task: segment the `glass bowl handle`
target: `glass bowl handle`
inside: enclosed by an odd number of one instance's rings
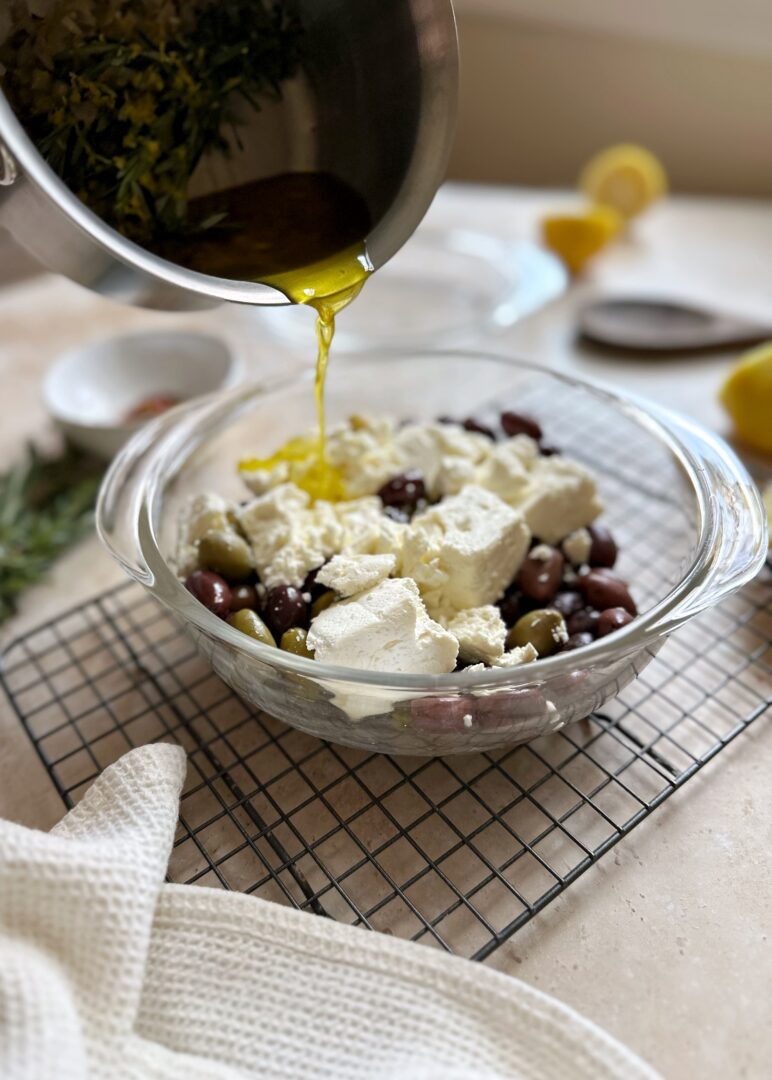
[[[144,503],[158,456],[159,446],[181,427],[188,428],[180,422],[195,417],[207,406],[208,398],[201,399],[177,406],[158,418],[144,425],[122,448],[111,464],[101,486],[96,511],[96,525],[101,541],[128,575],[147,586],[153,586],[154,578],[142,554],[142,530],[150,528],[149,517]]]
[[[766,516],[759,489],[738,457],[723,440],[688,418],[647,403],[648,411],[668,429],[674,431],[690,450],[702,480],[701,487],[705,493],[703,519],[707,534],[703,546],[704,553],[691,569],[687,579],[691,586],[685,596],[663,615],[653,629],[666,634],[689,619],[715,604],[754,578],[765,562],[768,542]]]

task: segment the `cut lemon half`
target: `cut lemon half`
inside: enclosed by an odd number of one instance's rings
[[[606,206],[594,206],[587,210],[571,214],[560,214],[548,215],[542,219],[542,232],[545,245],[562,259],[568,269],[575,274],[582,270],[588,260],[601,250],[617,235],[622,225],[622,218],[613,208]]]
[[[720,399],[733,421],[737,435],[750,447],[765,453],[772,454],[772,341],[745,353],[735,364],[720,391]]]
[[[594,156],[583,169],[579,181],[580,188],[593,202],[613,207],[627,220],[639,214],[667,190],[667,179],[665,170],[657,158],[645,148],[631,144],[621,144],[607,149]]]

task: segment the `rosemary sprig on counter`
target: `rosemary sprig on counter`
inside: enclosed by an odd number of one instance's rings
[[[208,222],[188,222],[188,182],[204,154],[211,150],[227,155],[233,143],[239,144],[240,102],[259,110],[261,100],[280,97],[282,83],[294,73],[299,63],[300,25],[282,0],[91,0],[10,0],[9,11],[3,13],[7,36],[0,43],[2,87],[44,158],[84,203],[124,234],[142,244],[207,226]]]
[[[68,448],[58,457],[44,457],[34,446],[30,446],[24,458],[0,478],[0,624],[15,612],[17,599],[24,590],[38,581],[62,552],[92,530],[96,498],[104,469],[103,464],[73,448]]]

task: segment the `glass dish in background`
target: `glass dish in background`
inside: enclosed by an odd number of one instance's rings
[[[393,675],[332,667],[263,646],[229,626],[192,599],[166,560],[174,550],[179,506],[188,495],[210,489],[238,499],[247,495],[236,473],[236,462],[245,455],[265,455],[315,422],[311,372],[180,407],[139,432],[116,459],[106,479],[98,509],[98,526],[104,542],[130,575],[173,612],[224,681],[251,704],[314,736],[386,753],[445,754],[489,749],[525,741],[583,718],[634,679],[660,649],[669,633],[749,580],[761,568],[766,552],[766,524],[760,497],[743,466],[724,443],[695,424],[659,408],[635,402],[576,379],[503,358],[473,353],[416,353],[412,351],[353,359],[336,358],[329,373],[328,406],[331,423],[363,410],[422,420],[444,415],[490,417],[506,406],[533,413],[544,427],[546,439],[594,471],[607,509],[603,517],[620,544],[619,574],[629,582],[642,615],[625,628],[586,647],[515,668],[435,676]]]
[[[565,292],[568,278],[562,263],[553,255],[526,240],[506,240],[484,232],[426,226],[419,229],[405,245],[367,284],[358,300],[337,318],[335,354],[372,352],[388,348],[434,348],[457,345],[490,332],[507,328]],[[277,340],[305,354],[314,338],[314,311],[304,307],[248,309],[247,317]]]

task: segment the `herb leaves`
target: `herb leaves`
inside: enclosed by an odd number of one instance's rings
[[[50,0],[43,8],[30,0],[11,0],[10,32],[0,50],[0,61],[4,66],[3,87],[30,135],[50,165],[84,203],[128,237],[141,243],[182,233],[202,224],[188,222],[188,181],[206,151],[229,152],[227,132],[238,140],[235,108],[240,99],[258,110],[262,98],[279,96],[281,84],[296,71],[299,59],[300,26],[283,3],[269,0],[116,0]]]
[[[104,469],[103,465],[72,447],[56,458],[44,457],[31,445],[23,460],[0,478],[0,623],[15,613],[18,596],[28,587],[38,581],[62,552],[92,530],[94,506]]]

